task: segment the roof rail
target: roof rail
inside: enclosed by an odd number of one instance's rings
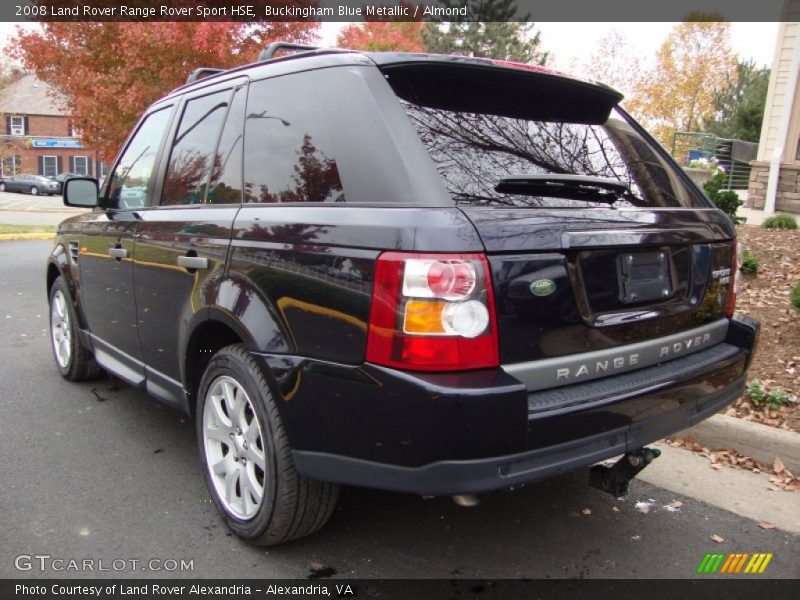
[[[289,42],[272,42],[259,54],[258,62],[274,59],[278,52],[286,50],[295,50],[293,54],[297,54],[313,52],[326,53],[343,53],[352,52],[352,50],[341,48],[329,48],[310,45],[300,44]]]
[[[258,60],[261,61],[269,60],[275,57],[278,52],[284,50],[309,51],[319,50],[321,47],[316,46],[300,44],[289,42],[279,42],[270,43],[259,55]]]
[[[224,69],[204,67],[200,67],[191,72],[187,78],[185,83],[188,84],[213,75],[220,73],[224,71]]]

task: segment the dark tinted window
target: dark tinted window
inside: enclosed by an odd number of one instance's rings
[[[616,207],[671,207],[706,206],[705,202],[684,184],[673,166],[663,159],[631,126],[623,114],[614,109],[604,123],[592,124],[553,120],[543,121],[486,112],[466,112],[442,106],[443,100],[439,98],[437,107],[422,106],[405,100],[401,101],[451,195],[457,203],[490,206],[565,207],[596,207],[612,205]],[[600,178],[625,185],[595,185],[569,176]],[[508,178],[530,175],[533,181],[509,183]],[[545,175],[553,175],[552,181],[541,182]],[[531,94],[530,103],[534,105],[536,97]]]
[[[125,150],[115,170],[112,174],[108,195],[111,205],[120,208],[136,208],[145,206],[147,198],[147,191],[155,163],[156,156],[169,121],[171,109],[162,109],[147,116]]]
[[[345,200],[336,154],[332,129],[336,127],[335,98],[328,97],[313,77],[302,75],[291,75],[251,83],[245,121],[245,201],[270,203],[283,202],[341,202]]]
[[[218,204],[237,204],[242,202],[242,160],[244,116],[247,98],[247,88],[243,86],[237,89],[231,104],[213,163],[207,198],[207,202]]]
[[[231,95],[231,89],[187,101],[173,144],[160,205],[172,205],[195,204],[204,202],[207,185],[214,161],[217,144]]]

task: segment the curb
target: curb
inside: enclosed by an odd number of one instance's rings
[[[800,434],[793,432],[734,417],[717,414],[675,435],[680,438],[690,437],[697,443],[712,450],[734,450],[757,461],[763,465],[771,467],[775,458],[780,458],[786,468],[795,474],[800,473]]]
[[[36,240],[53,239],[56,234],[51,232],[25,233],[21,232],[19,233],[0,233],[0,241],[7,240]]]

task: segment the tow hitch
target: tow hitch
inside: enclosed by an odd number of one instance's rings
[[[643,448],[638,451],[627,453],[612,466],[597,465],[590,468],[589,475],[589,484],[594,487],[618,497],[627,494],[629,483],[634,477],[656,458],[661,455],[660,450],[652,448]]]

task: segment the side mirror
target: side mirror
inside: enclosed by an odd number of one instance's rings
[[[86,208],[92,208],[97,206],[99,198],[98,184],[96,179],[85,177],[67,179],[64,183],[63,194],[63,202],[67,206]]]

